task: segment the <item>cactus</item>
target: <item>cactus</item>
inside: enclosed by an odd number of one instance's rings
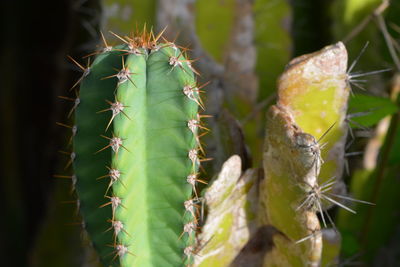
[[[200,115],[197,108],[202,105],[195,77],[196,72],[185,55],[185,49],[181,49],[169,42],[157,43],[161,36],[143,32],[130,38],[117,36],[124,44],[113,47],[107,47],[98,53],[92,65],[85,68],[81,66],[84,71],[81,81],[78,104],[75,115],[76,134],[73,139],[75,149],[71,154],[77,180],[76,188],[85,227],[104,264],[116,266],[119,258],[120,266],[182,266],[192,261],[192,250],[197,219],[192,195],[197,180],[201,149],[199,142]]]
[[[343,170],[343,160],[348,127],[346,121],[347,103],[350,89],[349,84],[349,76],[346,71],[347,65],[347,53],[343,44],[339,42],[338,44],[326,47],[320,51],[294,59],[279,80],[278,91],[278,105],[286,107],[291,113],[296,123],[303,131],[312,135],[318,140],[319,144],[325,148],[321,150],[321,157],[324,163],[321,167],[320,183],[323,183],[335,176],[336,182],[336,191],[342,191],[342,186],[340,180]]]
[[[334,175],[341,175],[344,160],[344,144],[348,126],[345,121],[349,91],[349,77],[346,72],[347,62],[347,53],[343,43],[338,43],[311,54],[302,56],[291,61],[279,80],[278,101],[268,112],[264,157],[265,178],[259,184],[255,183],[254,170],[249,170],[239,180],[240,160],[234,156],[225,163],[219,176],[205,193],[209,214],[199,239],[203,242],[196,256],[195,266],[247,266],[249,258],[257,266],[318,266],[323,262],[328,265],[337,262],[340,249],[340,235],[332,229],[326,228],[333,221],[326,211],[333,203],[350,210],[340,202],[340,198],[348,197],[337,194],[338,188],[334,186],[341,183],[340,178],[333,179]],[[321,214],[323,225],[326,229],[322,229],[316,212]],[[260,195],[254,193],[253,183],[257,185]],[[329,144],[322,146],[321,139]],[[323,113],[318,105],[324,106]],[[254,210],[258,204],[258,213]],[[332,179],[325,179],[330,174]],[[323,250],[323,243],[327,244]]]
[[[260,185],[260,218],[261,224],[268,224],[272,225],[285,234],[286,238],[280,236],[276,242],[277,250],[272,257],[266,258],[267,266],[308,266],[308,262],[315,264],[319,262],[322,249],[322,237],[320,233],[320,225],[314,207],[314,203],[307,203],[303,206],[302,200],[311,194],[306,190],[312,190],[317,184],[316,178],[320,169],[319,148],[313,136],[302,131],[296,124],[292,116],[285,108],[278,106],[272,106],[267,115],[267,131],[264,166],[266,173],[266,177]],[[308,238],[303,242],[295,243],[304,238]]]
[[[257,205],[258,201],[257,194],[256,172],[250,169],[241,175],[241,160],[239,156],[234,155],[223,164],[221,171],[216,179],[211,184],[204,194],[206,204],[208,208],[207,220],[202,228],[202,232],[199,237],[200,243],[195,258],[195,266],[204,267],[209,267],[228,266],[237,256],[244,245],[248,242],[250,235],[254,230],[256,226],[256,221]],[[221,253],[216,253],[216,251],[221,251]]]
[[[363,265],[399,266],[399,202],[398,186],[400,137],[399,128],[399,73],[400,1],[378,0],[299,1],[249,0],[197,1],[84,0],[66,2],[50,12],[35,4],[24,8],[18,3],[5,6],[3,16],[8,22],[4,27],[3,58],[3,87],[0,91],[3,150],[1,192],[3,207],[1,229],[5,229],[0,245],[3,258],[12,258],[14,266],[91,266],[102,259],[102,266],[131,265],[203,265],[258,266],[279,263],[328,266],[356,261]],[[209,81],[206,109],[216,117],[209,123],[213,133],[203,146],[215,159],[211,164],[202,166],[210,178],[233,153],[241,157],[243,175],[238,175],[217,179],[209,189],[192,192],[197,177],[187,175],[199,171],[188,158],[184,168],[161,157],[170,150],[173,142],[161,148],[157,168],[164,162],[174,169],[185,169],[171,183],[171,173],[159,168],[163,175],[156,177],[147,153],[156,153],[150,146],[165,142],[168,137],[182,141],[186,147],[181,159],[188,157],[187,149],[195,149],[199,133],[192,135],[197,119],[190,122],[190,128],[180,119],[163,119],[157,135],[147,135],[156,117],[160,120],[171,115],[150,111],[150,102],[143,103],[138,99],[139,91],[149,91],[147,69],[150,58],[155,59],[158,52],[186,57],[185,49],[175,49],[164,39],[160,50],[151,53],[149,47],[136,47],[137,55],[129,54],[131,40],[120,36],[124,43],[116,48],[117,41],[108,39],[104,50],[95,53],[88,64],[81,64],[84,75],[69,93],[64,90],[72,85],[72,74],[59,55],[72,54],[77,58],[89,54],[98,40],[96,30],[111,31],[122,36],[135,25],[158,29],[168,26],[168,38],[190,46],[205,80]],[[290,65],[280,81],[280,90],[276,91],[275,81],[283,66],[294,56],[318,50],[324,45],[341,40],[346,48],[358,64],[334,79],[327,75],[310,83],[299,81],[310,55]],[[191,75],[186,60],[165,74],[169,79]],[[185,116],[192,110],[174,102],[185,94],[171,94],[171,99],[154,104],[151,110],[170,102]],[[363,199],[376,203],[376,208],[339,202],[341,197]],[[346,109],[347,82],[355,86],[349,105],[350,114],[334,113],[335,107]],[[262,166],[264,128],[268,130],[264,165],[265,172],[247,169]],[[83,224],[92,244],[78,245],[80,230]],[[21,26],[33,21],[41,30],[21,34]],[[201,213],[205,219],[193,219],[201,202],[209,205]],[[264,113],[276,97],[280,98],[265,120]],[[150,179],[131,179],[125,180],[125,176],[133,177],[139,172]],[[348,162],[347,175],[341,178],[342,162]],[[134,225],[138,219],[145,229],[138,234]],[[194,92],[189,103],[203,105]],[[363,78],[384,68],[394,71]],[[361,56],[356,56],[368,40],[370,45]],[[344,138],[348,129],[347,150],[343,157]],[[72,217],[76,203],[82,216]],[[331,202],[330,198],[347,209],[334,208]],[[274,173],[278,168],[286,171],[282,178]],[[253,203],[257,207],[260,195],[263,206],[254,211]],[[21,53],[29,39],[29,53]],[[64,99],[72,102],[58,101],[56,95],[65,95]],[[71,181],[75,190],[71,191],[64,181]],[[308,227],[306,220],[314,220],[314,228]],[[333,102],[333,92],[343,93]],[[168,82],[162,85],[166,91],[173,84]],[[139,260],[147,257],[151,263],[143,264]],[[140,135],[146,140],[132,144]],[[349,195],[345,194],[342,179],[346,183]],[[138,165],[153,172],[140,172]],[[127,75],[118,75],[125,65]],[[175,133],[186,128],[186,136]],[[328,226],[337,225],[338,234]],[[212,190],[219,182],[222,190]],[[158,38],[147,34],[145,40]],[[122,136],[135,129],[134,135]],[[221,200],[213,203],[211,195]],[[390,87],[389,79],[393,77],[395,82]],[[323,105],[325,101],[339,106]],[[132,79],[119,83],[126,76]],[[352,128],[346,126],[343,120],[348,121]],[[129,154],[135,159],[127,162]],[[258,177],[246,176],[256,172]],[[185,251],[192,255],[188,261]],[[271,158],[272,152],[280,159]],[[168,120],[172,126],[164,126]]]
[[[277,249],[272,256],[267,256],[263,266],[318,266],[321,260],[322,250],[322,240],[321,227],[316,212],[320,212],[325,227],[328,225],[324,215],[325,209],[329,207],[326,202],[338,202],[325,197],[324,193],[339,181],[331,179],[327,179],[341,174],[344,152],[344,147],[347,128],[345,120],[349,90],[346,71],[347,63],[347,53],[343,43],[326,47],[320,51],[293,59],[279,80],[277,105],[271,107],[267,115],[267,123],[264,159],[265,178],[260,185],[261,224],[270,224],[285,234],[287,238],[278,238],[276,242]],[[327,143],[322,150],[321,139]]]

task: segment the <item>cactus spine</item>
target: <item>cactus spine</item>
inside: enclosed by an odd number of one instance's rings
[[[130,38],[117,36],[124,44],[114,47],[108,46],[98,53],[92,65],[84,69],[75,116],[76,134],[74,138],[74,151],[71,155],[76,177],[76,190],[85,227],[100,255],[102,262],[107,265],[119,266],[182,266],[191,262],[197,221],[195,205],[192,195],[197,180],[201,150],[198,131],[201,127],[198,109],[202,104],[195,78],[196,72],[185,55],[185,50],[179,48],[172,43],[157,43],[161,35],[143,32]]]

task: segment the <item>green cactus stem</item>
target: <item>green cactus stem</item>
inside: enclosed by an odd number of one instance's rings
[[[105,266],[185,266],[192,261],[195,242],[194,235],[197,223],[195,206],[192,196],[197,181],[202,149],[199,140],[200,116],[197,109],[202,104],[195,78],[196,71],[186,57],[185,49],[178,48],[173,42],[157,43],[161,37],[144,31],[132,37],[115,36],[124,42],[121,46],[107,47],[98,53],[92,65],[84,69],[80,87],[79,100],[75,115],[76,134],[73,139],[74,145],[73,165],[77,179],[76,188],[85,227]]]

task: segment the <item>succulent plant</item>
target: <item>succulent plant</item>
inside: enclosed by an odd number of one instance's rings
[[[129,37],[114,35],[124,43],[113,47],[107,46],[97,52],[94,62],[85,68],[81,66],[83,74],[79,81],[80,85],[79,95],[76,101],[73,146],[73,151],[70,156],[74,171],[75,186],[84,225],[103,263],[107,265],[134,266],[182,266],[192,261],[192,251],[195,244],[194,234],[197,227],[197,213],[196,208],[197,194],[195,186],[198,181],[198,172],[203,151],[199,141],[202,116],[198,112],[203,106],[200,96],[201,91],[196,83],[195,76],[197,72],[191,65],[192,60],[186,59],[186,50],[170,42],[159,42],[162,34],[156,35],[144,31]]]

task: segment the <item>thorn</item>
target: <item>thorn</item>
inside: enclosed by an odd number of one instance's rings
[[[71,193],[75,190],[77,181],[77,176],[74,174],[69,176],[67,175],[53,175],[54,178],[69,179],[71,179],[72,186],[71,191]]]
[[[154,34],[152,30],[151,33],[152,41],[150,42],[149,49],[152,51],[157,51],[161,48],[160,47],[157,43],[158,41],[162,36],[167,28],[167,26],[155,37],[154,38]]]
[[[352,63],[347,72],[347,80],[350,84],[354,85],[360,89],[366,91],[366,89],[359,85],[358,82],[366,82],[366,80],[359,80],[355,79],[355,78],[373,75],[389,71],[393,70],[391,68],[380,70],[372,71],[364,73],[353,73],[351,72],[360,59],[362,55],[365,51],[368,46],[369,43],[368,40],[356,58]],[[352,91],[351,90],[351,94],[354,95]]]
[[[68,125],[58,122],[56,122],[57,125],[67,128],[71,129],[72,134],[69,140],[68,144],[71,144],[72,142],[73,137],[76,135],[77,130],[77,126],[75,125],[72,126]]]
[[[67,155],[69,155],[70,159],[67,163],[65,167],[64,166],[64,170],[68,168],[73,162],[76,156],[75,152],[71,152],[59,151],[61,153]]]
[[[197,225],[197,219],[196,212],[199,208],[199,207],[196,203],[195,205],[194,199],[190,199],[184,202],[185,212],[189,212],[196,223]],[[197,199],[196,199],[197,201],[199,200]]]
[[[110,199],[110,201],[98,207],[100,208],[107,207],[105,206],[111,205],[112,211],[112,220],[114,220],[116,209],[120,206],[125,209],[127,208],[122,204],[122,199],[116,196],[105,196],[105,197]]]
[[[355,66],[358,62],[361,57],[364,53],[369,44],[369,41],[367,41],[363,48],[362,48],[360,52],[356,58],[352,63],[347,72],[347,73],[349,76],[351,72]]]
[[[315,230],[317,231],[311,231],[313,232],[309,235],[299,240],[295,241],[295,244],[299,244],[308,240],[314,237],[319,234],[320,236],[321,232],[320,230]]]
[[[351,124],[363,130],[368,131],[371,129],[354,120],[352,120],[352,118],[356,118],[358,117],[365,116],[371,113],[371,111],[367,111],[365,112],[359,112],[351,114],[347,114],[345,120],[345,121],[348,125],[349,130],[350,134],[353,139],[355,138],[353,130],[351,126]]]
[[[163,42],[167,43],[161,48],[167,47],[170,47],[175,50],[177,50],[179,46],[175,45],[175,43],[179,35],[179,32],[178,32],[172,42],[168,41],[166,38],[162,37],[163,41]]]
[[[108,76],[101,78],[101,80],[108,79],[115,77],[117,77],[118,81],[118,85],[124,83],[129,80],[132,84],[136,87],[135,83],[133,81],[130,76],[137,73],[130,72],[129,67],[130,66],[125,66],[124,59],[124,57],[120,57],[122,58],[122,69],[116,74]]]
[[[180,58],[181,56],[184,57],[183,54],[187,49],[188,48],[178,47],[182,49],[178,55],[176,55],[177,47],[174,43],[170,43],[162,47],[172,47],[175,51],[175,55],[166,55],[169,57],[168,62],[170,66],[172,66],[171,72],[175,67],[178,67],[187,74],[189,74],[184,67],[183,63],[187,62],[186,63],[189,69],[196,74],[196,75],[201,76],[199,72],[194,68],[193,69],[192,63],[198,60],[199,59],[191,60],[185,58],[181,59]]]
[[[361,200],[359,200],[345,196],[334,194],[327,192],[332,189],[332,186],[338,181],[335,181],[335,177],[331,177],[328,181],[324,183],[320,186],[316,183],[314,186],[310,186],[310,188],[307,192],[307,196],[305,198],[295,210],[298,210],[304,207],[307,210],[315,210],[319,212],[321,216],[323,223],[324,227],[328,227],[327,226],[324,215],[324,210],[322,207],[322,200],[327,201],[344,209],[356,215],[356,212],[343,204],[332,198],[335,197],[360,203],[374,205],[373,203]],[[325,210],[325,212],[330,223],[335,227],[333,221],[328,214]]]
[[[111,52],[113,48],[113,47],[108,45],[106,40],[102,32],[100,30],[100,34],[103,44],[103,48],[98,51],[96,51],[85,56],[82,58],[85,58],[100,54],[105,53]]]
[[[196,166],[196,165],[200,165],[200,161],[198,157],[198,150],[196,149],[191,149],[190,151],[189,149],[188,156],[190,160],[191,160],[193,165]]]
[[[348,152],[344,154],[344,157],[348,157],[361,155],[365,152],[359,151],[357,152]]]
[[[175,56],[171,56],[169,59],[169,65],[173,66],[174,67],[183,67],[182,62]]]
[[[184,250],[184,255],[188,258],[192,257],[193,255],[197,255],[194,246],[187,246]]]
[[[214,116],[212,115],[199,115],[200,118],[211,118]]]
[[[115,260],[118,256],[120,259],[128,253],[129,254],[133,256],[135,256],[129,250],[127,246],[120,244],[115,244],[113,245],[108,245],[111,247],[115,249],[116,250],[112,253],[115,253],[115,255],[112,260],[112,261],[116,261]]]
[[[371,71],[363,73],[353,73],[348,74],[349,78],[349,81],[362,82],[367,82],[367,80],[362,80],[352,79],[355,78],[367,76],[373,75],[385,72],[392,71],[392,69],[390,68],[388,68],[386,69]]]
[[[71,98],[63,96],[58,96],[58,98],[74,102],[74,104],[70,111],[69,112],[67,118],[71,118],[70,117],[72,114],[75,109],[76,111],[76,109],[80,103],[80,99],[77,92],[75,92],[76,96],[76,98]]]
[[[98,180],[109,177],[110,179],[110,181],[106,191],[104,195],[106,197],[109,190],[114,183],[118,181],[126,188],[125,186],[120,179],[121,174],[123,173],[119,171],[119,170],[115,168],[111,168],[107,166],[105,167],[109,170],[108,174],[105,175],[97,178],[97,180]],[[111,200],[113,200],[112,198]]]
[[[184,95],[201,107],[204,111],[205,110],[204,105],[199,94],[199,88],[188,85],[186,85],[185,87],[184,85],[183,91]]]
[[[344,165],[345,171],[347,176],[350,176],[350,171],[349,162],[347,158],[344,158]]]
[[[111,227],[106,230],[105,232],[107,232],[113,229],[114,243],[116,243],[117,238],[118,234],[122,231],[123,232],[128,236],[130,237],[130,236],[126,231],[122,222],[117,220],[111,219],[113,220],[107,220],[107,222],[111,223]]]
[[[197,129],[199,128],[200,124],[200,122],[199,121],[195,119],[192,119],[188,121],[187,126],[194,135],[198,134],[197,133]]]
[[[318,145],[322,139],[329,133],[336,124],[336,122],[334,122],[323,134],[317,141]]]
[[[104,49],[103,47],[102,53],[104,53],[112,51],[112,49],[113,47],[108,45],[106,40],[102,32],[100,30],[100,34],[104,45]]]
[[[198,198],[198,197],[196,189],[196,182],[201,182],[199,183],[207,184],[207,182],[203,180],[198,179],[198,173],[194,173],[189,175],[188,174],[186,181],[191,185],[196,197],[197,200]]]
[[[120,36],[111,31],[108,31],[117,38],[119,39],[126,44],[129,45],[129,42]]]
[[[70,89],[70,91],[76,87],[82,80],[90,74],[90,58],[88,58],[88,60],[87,67],[85,68],[74,59],[70,56],[68,55],[67,57],[81,69],[83,73],[81,77],[78,80]]]
[[[200,72],[195,69],[192,64],[193,63],[199,60],[200,59],[196,59],[192,60],[186,60],[187,65],[191,70],[194,73],[198,76],[201,77],[201,76]]]
[[[126,140],[116,136],[113,133],[112,137],[113,136],[112,138],[102,135],[99,135],[102,137],[108,140],[110,140],[109,144],[96,152],[93,154],[96,154],[108,148],[108,147],[112,147],[111,148],[116,155],[117,157],[119,150],[120,146],[121,147],[125,149],[126,151],[130,152],[127,148],[123,146],[122,141],[124,140]]]
[[[75,200],[60,201],[61,204],[74,204],[76,205],[75,216],[79,217],[77,216],[79,216],[80,207],[81,203],[79,199],[73,199]]]
[[[196,222],[192,221],[190,222],[189,222],[184,225],[184,229],[179,238],[177,239],[181,239],[184,234],[187,233],[189,234],[187,235],[191,235],[195,230],[196,232],[197,226]]]
[[[200,119],[201,116],[198,113],[197,115],[197,119],[190,119],[187,124],[187,126],[191,131],[194,135],[197,135],[198,128],[199,128],[206,131],[210,131],[211,130],[207,128],[202,125]]]
[[[185,69],[183,63],[187,62],[186,63],[189,69],[194,73],[199,76],[201,76],[200,74],[192,65],[193,62],[197,61],[197,59],[195,60],[183,59],[179,59],[183,52],[182,52],[177,56],[170,56],[168,61],[172,68],[171,70],[176,67],[178,67],[183,71],[188,74],[189,74]]]
[[[106,112],[107,111],[112,111],[112,116],[109,121],[105,130],[106,133],[108,129],[114,119],[117,115],[121,113],[126,116],[129,120],[131,120],[127,114],[123,111],[124,109],[125,108],[130,106],[125,106],[120,102],[116,99],[114,103],[108,100],[105,100],[110,106],[111,107],[97,112],[98,113]]]
[[[125,36],[126,39],[110,31],[111,35],[112,34],[123,42],[128,46],[129,50],[120,50],[116,49],[115,51],[119,51],[126,52],[129,54],[133,54],[137,55],[144,54],[138,49],[141,45],[142,41],[140,37],[136,37],[130,38]]]
[[[191,119],[187,122],[187,126],[189,129],[194,135],[199,148],[203,155],[205,154],[202,144],[200,140],[200,137],[204,136],[209,130],[210,132],[210,130],[202,125],[201,126],[200,117],[197,113],[197,119]],[[206,133],[198,134],[198,128],[207,131]]]

